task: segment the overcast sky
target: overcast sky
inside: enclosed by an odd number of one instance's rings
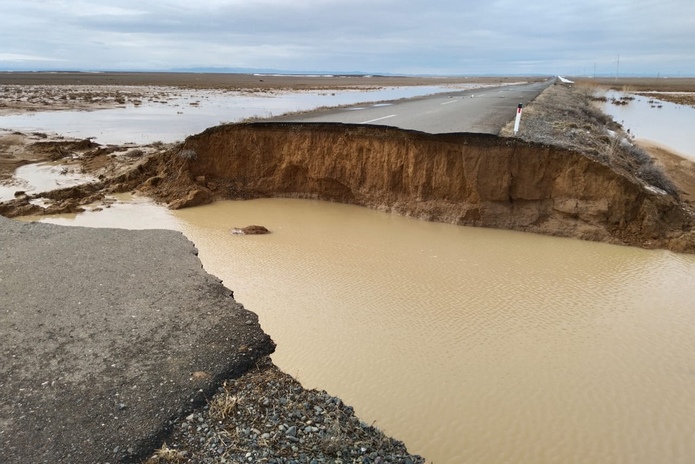
[[[429,74],[586,74],[615,75],[619,58],[619,75],[634,74],[695,76],[695,0],[270,0],[0,0],[0,70],[162,70],[196,68],[250,68],[300,71]]]

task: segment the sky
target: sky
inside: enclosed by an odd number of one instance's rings
[[[179,70],[266,70],[333,73],[345,72],[450,75],[614,75],[695,76],[695,0],[314,0],[0,0],[0,70],[162,71]]]

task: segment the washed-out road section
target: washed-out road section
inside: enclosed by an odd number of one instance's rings
[[[194,245],[178,232],[159,230],[139,231],[66,227],[35,223],[20,223],[0,217],[0,405],[0,463],[37,463],[138,462],[159,445],[171,420],[186,414],[214,393],[221,380],[240,374],[274,349],[274,344],[260,328],[256,315],[234,301],[230,291],[203,270]]]
[[[435,134],[440,133],[465,132],[498,134],[502,127],[515,117],[518,104],[525,105],[553,83],[554,78],[542,82],[467,90],[374,104],[356,105],[337,109],[321,110],[305,114],[273,118],[272,121],[297,122],[328,122],[383,125]]]

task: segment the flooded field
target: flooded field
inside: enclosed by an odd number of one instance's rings
[[[0,201],[12,199],[16,191],[23,191],[29,193],[35,193],[48,191],[60,188],[68,187],[95,180],[90,177],[75,171],[74,167],[68,168],[59,164],[49,163],[40,163],[22,166],[15,170],[14,177],[11,183],[0,184]]]
[[[205,269],[223,279],[241,303],[259,314],[262,326],[279,345],[273,361],[309,388],[325,389],[354,405],[362,419],[405,441],[412,452],[420,453],[434,462],[686,463],[695,459],[695,420],[692,358],[695,324],[695,257],[505,231],[469,228],[419,221],[352,206],[304,200],[273,199],[223,203],[171,213],[153,204],[117,205],[101,212],[50,221],[66,224],[144,228],[159,227],[179,229],[197,245]],[[233,236],[230,228],[261,223],[274,232],[266,236]]]
[[[610,103],[611,98],[619,99],[627,94],[619,92],[608,92],[609,102],[605,104],[602,109],[610,115],[635,137],[639,139],[645,139],[668,147],[691,160],[695,160],[695,133],[692,129],[695,118],[695,107],[667,102],[644,96],[629,94],[635,99],[624,105],[617,105]]]
[[[96,142],[103,144],[170,142],[181,141],[186,137],[222,123],[238,122],[248,118],[266,118],[291,112],[312,110],[318,107],[350,105],[368,101],[373,102],[418,96],[479,87],[479,84],[460,84],[455,86],[424,86],[398,87],[363,90],[270,92],[200,91],[169,89],[166,97],[125,104],[117,108],[89,111],[46,111],[0,116],[0,128],[9,128],[21,131],[49,131],[76,138],[94,137]]]

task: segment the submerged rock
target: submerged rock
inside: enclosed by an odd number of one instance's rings
[[[243,228],[234,228],[230,230],[233,235],[256,235],[269,234],[270,232],[266,227],[257,225],[250,225]]]
[[[684,234],[695,234],[692,218],[676,196],[660,194],[646,188],[647,184],[624,169],[614,169],[612,165],[572,149],[485,134],[430,134],[393,128],[323,124],[256,123],[218,126],[186,139],[183,147],[197,152],[195,163],[163,156],[159,168],[175,187],[203,175],[214,188],[214,197],[241,200],[276,196],[320,199],[365,206],[428,220],[462,225],[515,230],[652,248],[681,248],[689,245],[677,238]]]

